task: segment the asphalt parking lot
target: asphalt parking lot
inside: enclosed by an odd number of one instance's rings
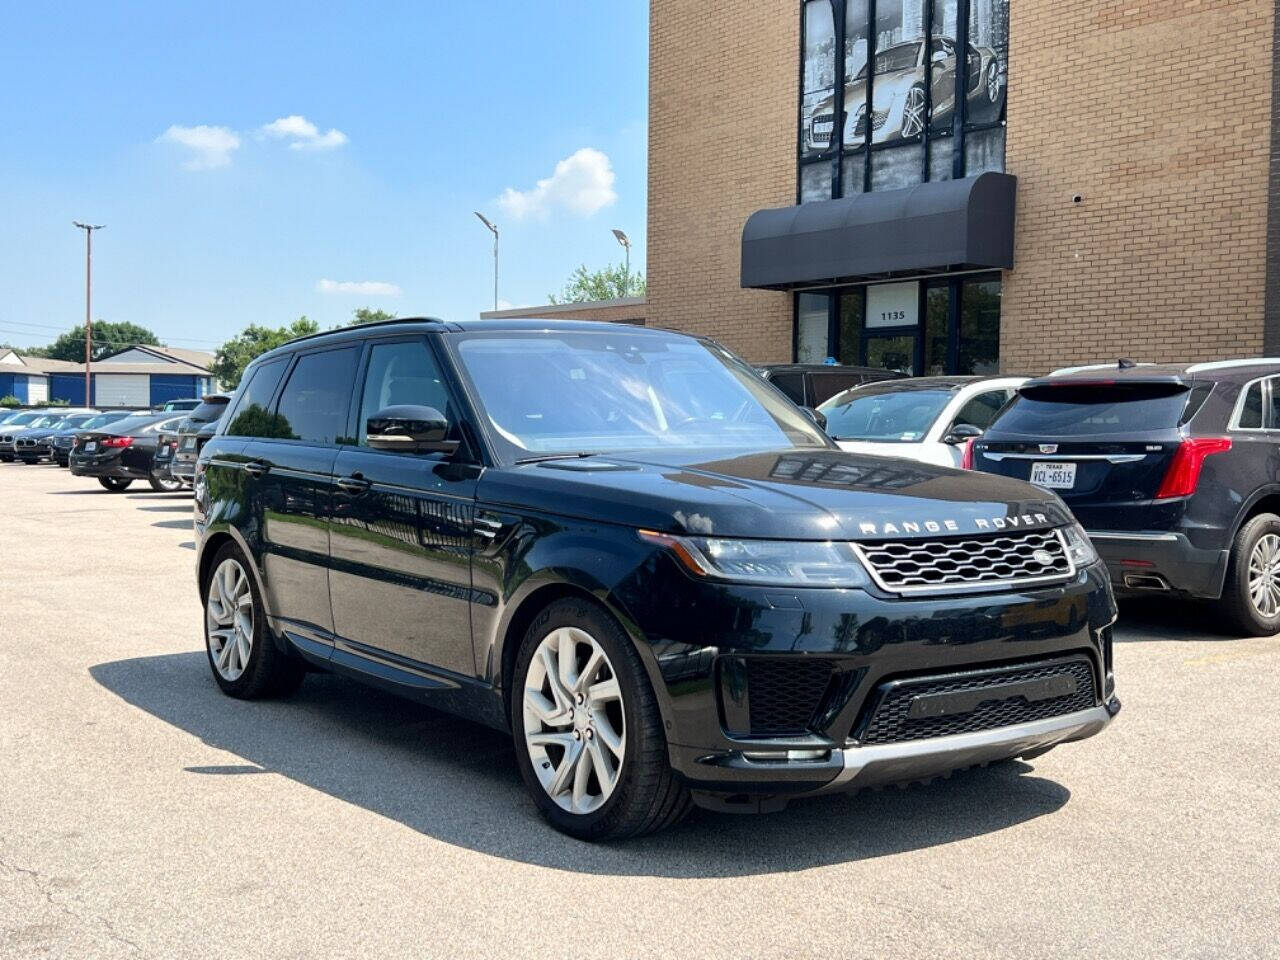
[[[0,957],[678,956],[1280,957],[1280,640],[1235,639],[1216,633],[1211,615],[1175,603],[1125,608],[1116,657],[1123,712],[1106,734],[1037,759],[967,772],[925,787],[807,801],[765,818],[701,813],[665,834],[617,846],[590,847],[559,836],[540,820],[519,779],[508,742],[497,734],[343,680],[312,675],[291,702],[241,703],[218,694],[204,660],[188,497],[131,490],[117,495],[52,466],[0,466]]]

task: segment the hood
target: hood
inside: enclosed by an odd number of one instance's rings
[[[583,457],[485,471],[478,495],[483,503],[676,533],[774,539],[826,539],[869,540],[969,534],[1071,523],[1071,515],[1055,496],[1020,480],[902,460],[829,450],[788,450],[720,456],[662,452]]]

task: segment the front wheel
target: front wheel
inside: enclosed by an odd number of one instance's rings
[[[149,482],[153,490],[160,492],[177,492],[183,488],[181,481],[151,476]]]
[[[1221,602],[1224,612],[1241,632],[1254,636],[1265,636],[1280,633],[1280,517],[1273,514],[1261,514],[1250,519],[1237,534],[1229,558],[1228,571]]]
[[[102,487],[111,492],[121,492],[127,489],[131,485],[133,481],[127,478],[109,477],[100,477],[99,482]]]
[[[549,605],[529,627],[518,654],[512,687],[511,710],[517,760],[523,778],[542,815],[558,830],[582,840],[606,840],[635,836],[659,830],[684,818],[691,806],[690,793],[670,769],[660,709],[640,658],[626,634],[607,612],[588,599],[565,599]]]

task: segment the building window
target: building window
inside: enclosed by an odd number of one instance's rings
[[[989,170],[1003,170],[1009,0],[806,0],[802,5],[802,85],[800,106],[798,200],[804,202],[972,175]]]

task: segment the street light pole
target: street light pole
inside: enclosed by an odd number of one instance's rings
[[[87,408],[92,405],[91,377],[92,328],[91,313],[92,269],[92,235],[93,231],[102,229],[105,225],[94,225],[72,221],[75,227],[85,230],[86,238],[86,302],[85,325],[85,395],[84,404]]]
[[[613,229],[612,233],[625,250],[625,258],[623,296],[630,296],[629,266],[631,242],[625,232],[619,229]]]
[[[493,257],[494,259],[494,310],[496,311],[498,307],[499,245],[499,231],[498,227],[479,212],[474,212],[476,217],[492,232],[494,239]]]

